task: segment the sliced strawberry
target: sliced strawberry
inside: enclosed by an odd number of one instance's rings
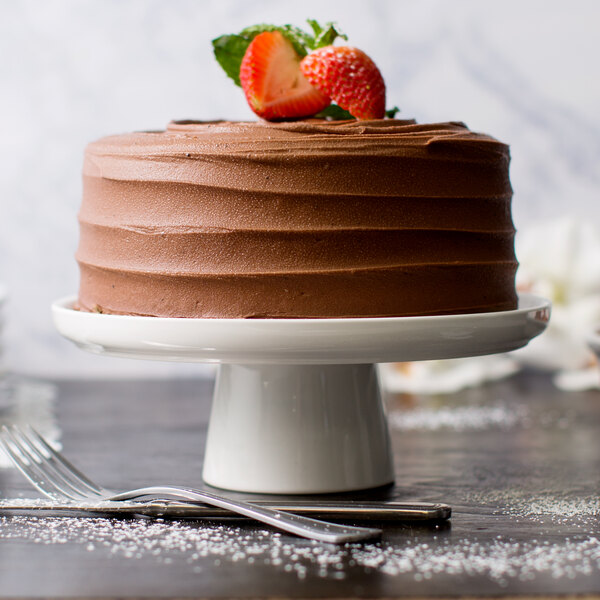
[[[262,118],[269,120],[304,117],[314,115],[329,105],[331,101],[328,97],[310,84],[300,71],[300,57],[289,40],[280,31],[268,31],[257,35],[247,48],[240,67],[240,81],[251,109]]]
[[[345,110],[358,119],[379,119],[385,116],[385,84],[380,72],[374,62],[362,51],[353,47],[341,46],[327,46],[316,50],[302,59],[300,69],[310,84],[329,97]]]

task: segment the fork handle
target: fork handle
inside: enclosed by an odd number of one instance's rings
[[[276,528],[307,538],[330,543],[342,543],[367,539],[378,537],[382,533],[380,529],[372,528],[347,526],[314,519],[240,501],[230,499],[201,490],[168,486],[155,486],[140,488],[103,498],[110,501],[121,501],[152,497],[162,499],[190,500],[220,507],[270,525]]]

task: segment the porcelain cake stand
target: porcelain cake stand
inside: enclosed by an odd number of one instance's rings
[[[375,363],[455,358],[506,352],[522,347],[546,328],[550,314],[550,302],[530,294],[521,294],[517,310],[489,313],[420,317],[335,319],[194,319],[127,316],[81,312],[74,309],[74,296],[53,303],[53,318],[58,331],[81,348],[98,354],[165,361],[207,362],[220,364],[210,419],[203,472],[204,482],[219,488],[258,493],[324,493],[365,489],[393,482],[394,474],[388,427],[375,367]]]

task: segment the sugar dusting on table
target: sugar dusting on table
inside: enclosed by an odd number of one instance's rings
[[[310,573],[326,579],[345,579],[350,569],[373,570],[391,577],[409,574],[416,581],[426,580],[441,574],[452,577],[485,577],[499,586],[506,586],[511,579],[527,581],[542,575],[556,578],[594,575],[600,572],[600,538],[589,534],[557,541],[541,540],[521,541],[498,536],[493,542],[464,537],[444,539],[434,533],[425,539],[404,539],[365,544],[355,543],[338,546],[299,539],[261,528],[225,524],[143,519],[123,520],[96,518],[17,516],[0,517],[0,540],[18,539],[37,544],[78,544],[88,552],[99,552],[108,557],[131,560],[150,559],[161,565],[186,562],[193,571],[199,572],[208,567],[212,569],[235,563],[255,564],[289,573],[303,579]]]
[[[555,523],[563,522],[568,523],[570,527],[590,531],[600,528],[600,496],[587,494],[577,495],[567,494],[558,490],[542,492],[534,492],[523,489],[511,489],[487,491],[477,493],[471,492],[467,495],[469,503],[491,505],[497,507],[494,512],[498,514],[509,515],[518,519],[525,519],[535,522],[540,522],[549,520]]]
[[[439,406],[432,401],[426,400],[416,407],[409,409],[401,409],[395,408],[389,411],[388,418],[392,430],[407,431],[429,431],[448,430],[458,432],[487,430],[492,429],[507,430],[515,428],[528,429],[535,428],[542,429],[552,427],[565,430],[574,419],[573,412],[565,409],[548,409],[542,412],[533,412],[528,406],[519,406],[499,400],[484,406],[474,405],[463,405],[451,406],[446,404]]]
[[[528,416],[527,409],[523,408],[517,409],[500,404],[492,406],[466,406],[450,407],[446,406],[438,408],[423,407],[408,411],[394,411],[389,414],[389,421],[392,429],[405,431],[414,430],[428,430],[433,431],[441,429],[450,429],[456,431],[480,430],[491,428],[512,428],[517,424],[526,420]]]

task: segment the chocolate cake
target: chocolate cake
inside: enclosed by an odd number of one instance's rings
[[[80,214],[80,242],[77,254],[81,275],[78,305],[83,310],[120,314],[172,317],[235,318],[329,318],[410,316],[509,310],[516,307],[515,270],[508,147],[489,136],[472,132],[461,122],[426,124],[390,119],[367,121],[327,121],[317,119],[291,122],[173,122],[162,132],[143,132],[107,137],[88,145],[85,156],[83,199]]]

